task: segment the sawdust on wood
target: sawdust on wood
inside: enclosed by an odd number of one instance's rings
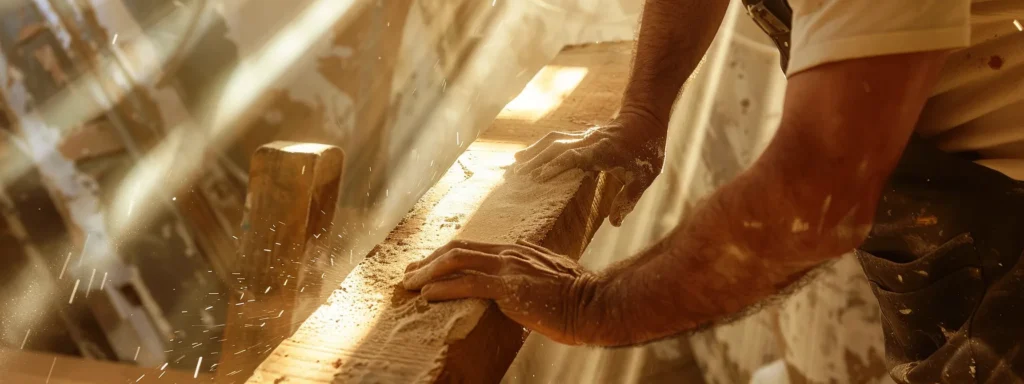
[[[465,337],[474,327],[489,304],[482,300],[463,300],[429,304],[415,293],[405,291],[401,284],[407,263],[421,259],[454,238],[488,242],[513,242],[521,238],[540,243],[580,186],[586,174],[578,170],[567,172],[546,183],[537,183],[523,176],[504,174],[510,153],[479,152],[469,151],[459,161],[473,170],[469,174],[457,165],[452,167],[441,182],[425,195],[394,231],[349,276],[331,298],[263,363],[249,382],[266,382],[282,376],[318,382],[432,382],[440,372],[448,345]]]
[[[632,43],[620,43],[568,48],[558,55],[551,65],[589,68],[589,73],[577,90],[540,121],[529,124],[499,116],[437,184],[427,192],[388,238],[354,269],[326,303],[271,354],[248,381],[261,384],[286,375],[290,381],[313,383],[382,382],[434,382],[445,368],[448,349],[472,330],[491,304],[480,299],[428,304],[415,293],[406,291],[401,284],[407,263],[421,259],[454,238],[492,242],[508,242],[524,239],[540,243],[549,232],[557,232],[565,223],[558,217],[568,205],[575,204],[574,197],[588,176],[580,171],[567,172],[544,184],[505,174],[505,169],[512,161],[512,153],[553,130],[573,130],[572,121],[607,121],[617,109],[629,64]],[[484,149],[480,142],[488,142],[490,149]]]

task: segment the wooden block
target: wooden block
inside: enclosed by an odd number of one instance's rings
[[[334,294],[289,338],[267,357],[248,381],[252,383],[406,382],[499,382],[527,333],[485,300],[465,300],[428,304],[415,293],[406,291],[400,284],[407,264],[420,259],[454,238],[493,242],[534,241],[577,259],[607,214],[613,194],[622,187],[613,178],[576,171],[567,172],[544,184],[506,173],[515,152],[550,130],[577,130],[587,127],[570,116],[605,114],[594,123],[609,119],[619,103],[617,98],[610,97],[598,103],[558,102],[537,121],[498,117],[504,129],[493,137],[486,133],[465,152],[434,187],[427,192],[394,231],[353,270]],[[584,47],[598,65],[589,69],[573,48],[560,55],[570,54],[586,73],[579,86],[564,95],[562,101],[615,91],[619,95],[627,77],[631,42]],[[515,135],[515,125],[528,128],[522,136]],[[543,125],[547,131],[533,129],[537,123]],[[590,76],[602,77],[602,81],[589,81]]]
[[[314,301],[324,270],[330,266],[329,246],[334,212],[337,201],[342,173],[343,153],[339,148],[327,145],[278,141],[260,147],[252,157],[246,209],[242,224],[241,248],[233,265],[232,293],[218,373],[219,380],[227,380],[232,376],[247,377],[267,354],[294,331],[294,325],[303,320],[319,302],[300,302],[307,290]]]
[[[83,359],[77,357],[5,348],[0,348],[0,382],[19,383],[82,384],[105,383],[165,382],[170,383],[213,383],[213,376],[204,372],[185,372],[164,367],[148,368],[127,364]]]

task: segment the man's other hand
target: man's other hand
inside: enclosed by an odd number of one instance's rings
[[[493,244],[462,241],[453,241],[422,260],[409,264],[403,282],[405,289],[418,290],[429,302],[468,298],[490,299],[495,301],[502,312],[511,319],[558,342],[569,344],[586,342],[580,338],[586,331],[579,328],[596,322],[583,321],[582,310],[594,295],[595,277],[572,260],[540,246],[524,241],[513,244]]]
[[[534,144],[515,155],[518,164],[514,171],[518,174],[530,174],[536,181],[546,181],[565,171],[576,168],[592,171],[605,171],[620,180],[624,186],[615,197],[609,217],[613,225],[620,226],[625,215],[632,211],[640,197],[661,171],[664,159],[666,128],[637,115],[623,114],[607,125],[580,132],[551,132]]]

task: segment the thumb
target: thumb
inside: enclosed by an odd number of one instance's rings
[[[616,196],[612,203],[611,210],[609,214],[609,219],[613,226],[619,227],[627,214],[631,213],[635,207],[643,193],[651,184],[653,180],[637,180],[625,185]]]

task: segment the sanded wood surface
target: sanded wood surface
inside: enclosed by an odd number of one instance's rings
[[[613,178],[570,170],[543,185],[505,171],[514,162],[513,153],[552,130],[578,130],[609,119],[616,110],[627,75],[630,51],[629,42],[570,48],[558,56],[573,58],[572,65],[585,72],[576,85],[559,97],[547,97],[549,105],[538,105],[531,118],[521,119],[523,108],[506,108],[491,127],[501,127],[500,131],[484,133],[422,198],[396,229],[353,270],[340,287],[296,332],[269,355],[247,382],[260,383],[395,382],[498,382],[526,337],[524,329],[505,317],[492,303],[481,300],[465,300],[428,304],[414,292],[408,292],[400,285],[406,266],[455,238],[494,242],[533,241],[577,259],[607,214],[614,191],[621,187]],[[544,90],[548,84],[532,84]]]
[[[608,121],[618,110],[625,85],[628,79],[632,53],[632,42],[614,42],[570,47],[562,51],[532,79],[526,90],[508,105],[481,136],[479,140],[528,145],[552,131],[574,131],[583,130]],[[553,100],[554,104],[545,103]]]
[[[232,289],[218,374],[219,381],[231,380],[231,376],[247,377],[270,351],[293,332],[296,324],[307,316],[319,303],[300,303],[304,291],[319,292],[322,272],[331,265],[328,250],[342,170],[343,154],[339,148],[327,145],[278,141],[260,147],[252,157],[246,210],[242,223],[241,248],[232,267],[234,280],[230,282]]]
[[[0,382],[11,383],[85,384],[108,383],[213,383],[213,376],[204,372],[185,372],[164,367],[150,368],[121,363],[83,359],[78,357],[6,348],[0,348]]]

